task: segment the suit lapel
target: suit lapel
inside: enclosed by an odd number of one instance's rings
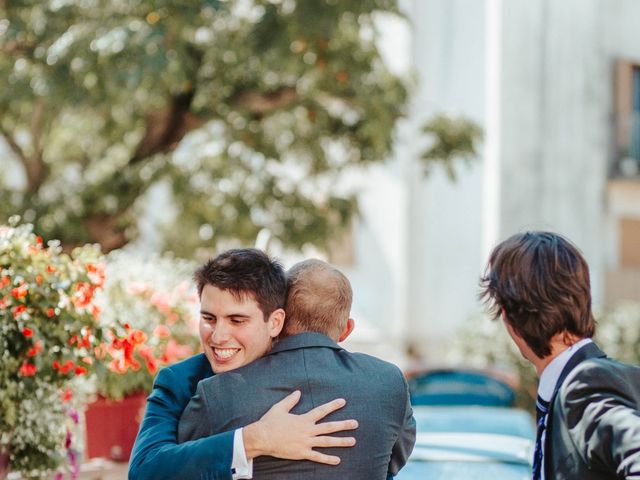
[[[565,380],[572,370],[582,362],[589,359],[596,358],[603,358],[607,355],[594,343],[588,343],[575,352],[563,369],[557,381],[550,401],[549,410],[547,414],[547,422],[544,446],[543,450],[544,454],[543,458],[545,477],[548,480],[553,478],[551,467],[552,463],[551,458],[553,454],[550,444],[552,436],[553,424],[552,420],[555,400],[559,390]]]

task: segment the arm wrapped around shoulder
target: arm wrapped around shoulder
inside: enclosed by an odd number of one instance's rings
[[[619,478],[632,479],[640,479],[640,367],[627,365],[608,359],[593,359],[584,362],[574,369],[564,383],[559,393],[560,406],[572,441],[583,460],[590,468]]]

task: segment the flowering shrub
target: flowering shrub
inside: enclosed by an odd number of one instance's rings
[[[101,331],[97,329],[96,318],[100,312],[94,301],[94,293],[101,288],[104,278],[100,252],[94,247],[77,248],[71,255],[64,254],[59,245],[51,241],[47,247],[33,232],[31,225],[19,225],[15,216],[8,225],[0,226],[0,392],[0,451],[9,452],[11,470],[23,472],[23,476],[42,478],[42,472],[55,469],[73,452],[68,422],[73,416],[75,378],[83,378],[94,369],[93,352],[101,342]]]
[[[460,365],[468,365],[481,368],[494,367],[512,371],[519,377],[520,386],[516,394],[516,405],[534,410],[538,379],[532,364],[522,357],[501,321],[492,321],[485,317],[478,317],[471,320],[461,329],[452,342],[447,361]],[[609,357],[631,364],[640,364],[640,305],[636,303],[624,303],[596,314],[597,325],[595,341]]]
[[[166,256],[149,255],[141,256],[129,251],[115,251],[107,257],[106,280],[103,291],[98,295],[98,303],[104,308],[100,323],[104,330],[104,342],[97,354],[101,360],[96,367],[98,392],[107,398],[120,399],[127,394],[141,391],[149,392],[158,369],[194,354],[199,349],[199,338],[197,334],[197,296],[191,286],[192,264]]]

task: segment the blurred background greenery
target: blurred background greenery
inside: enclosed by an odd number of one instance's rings
[[[159,234],[161,248],[191,259],[199,246],[214,250],[218,243],[252,243],[264,227],[285,246],[300,247],[308,243],[324,249],[328,239],[348,225],[357,208],[354,192],[335,187],[342,172],[386,159],[392,150],[394,126],[406,109],[411,79],[395,76],[382,61],[377,46],[376,15],[400,15],[395,0],[305,1],[135,1],[54,0],[2,2],[0,26],[0,75],[7,80],[0,94],[0,132],[11,153],[3,159],[17,173],[10,179],[5,168],[0,174],[0,221],[18,213],[46,239],[59,238],[65,247],[98,242],[105,252],[120,248],[138,236],[138,221],[151,188],[162,188],[172,207],[163,212],[165,229]],[[439,139],[424,158],[447,162],[454,156],[472,153],[478,127],[452,125],[442,116],[428,133]]]

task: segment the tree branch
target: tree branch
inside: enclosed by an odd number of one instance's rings
[[[150,113],[147,119],[147,130],[129,163],[134,164],[154,154],[172,151],[187,133],[201,125],[202,121],[195,116],[190,110],[190,106],[194,93],[189,92],[172,98],[168,106],[161,110]]]
[[[276,91],[267,93],[255,91],[243,91],[235,95],[234,99],[236,103],[254,114],[263,115],[273,110],[287,106],[295,101],[297,94],[295,87],[283,87]]]
[[[26,169],[27,158],[24,152],[20,146],[15,140],[9,132],[0,124],[0,133],[5,139],[5,140],[11,149],[19,158],[21,162]]]

